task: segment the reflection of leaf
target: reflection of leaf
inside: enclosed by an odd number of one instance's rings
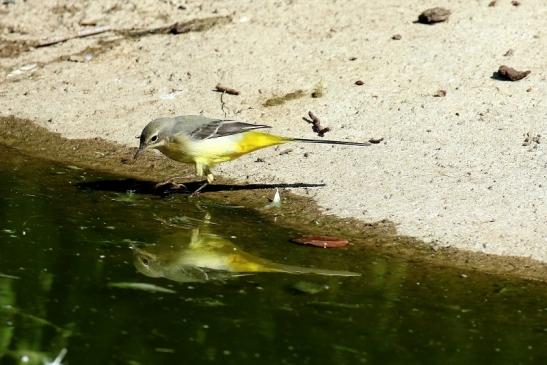
[[[210,307],[216,307],[225,306],[226,304],[217,299],[211,298],[193,298],[189,297],[191,298],[185,298],[185,302],[188,302],[198,304],[201,306]]]
[[[357,354],[363,353],[362,352],[356,349],[352,348],[342,345],[337,344],[333,344],[332,347],[334,349],[340,351]]]
[[[497,287],[494,291],[495,294],[503,294],[507,292],[513,291],[513,289],[505,286],[504,287],[498,288]]]
[[[116,194],[117,195],[113,198],[112,199],[113,201],[122,202],[129,202],[129,203],[133,202],[139,198],[134,194],[134,191],[130,190],[129,189],[126,193],[122,193]]]
[[[146,283],[130,282],[117,282],[113,283],[109,283],[108,286],[112,288],[131,289],[144,291],[152,293],[176,293],[176,291],[153,284]]]
[[[61,327],[56,325],[46,319],[36,316],[32,314],[26,313],[21,310],[10,305],[5,305],[0,307],[0,312],[11,313],[16,315],[24,319],[29,320],[40,325],[49,326],[61,332],[66,331]]]
[[[308,294],[316,294],[329,289],[329,287],[325,285],[311,282],[303,281],[298,281],[291,286],[291,289],[297,292],[297,293]]]
[[[19,277],[12,275],[1,273],[0,274],[0,278],[13,279],[20,279]]]
[[[327,302],[323,302],[315,301],[313,302],[309,302],[308,304],[313,306],[324,307],[340,308],[347,309],[358,309],[362,307],[362,305],[357,303],[355,304],[345,303]]]
[[[62,365],[62,361],[64,358],[67,352],[67,348],[63,348],[58,355],[53,361],[54,362],[45,362],[45,365]]]
[[[460,306],[455,304],[453,305],[448,305],[444,306],[445,308],[459,312],[463,313],[467,313],[471,311],[471,309],[463,308]]]
[[[4,308],[10,308],[15,301],[15,295],[13,291],[13,282],[10,280],[0,280],[0,323],[3,323],[0,326],[0,359],[2,359],[9,349],[12,339],[14,332],[14,328],[10,325],[13,321],[13,314],[9,315],[5,315],[3,312]]]
[[[170,348],[161,348],[159,347],[154,349],[156,352],[163,353],[175,353],[175,350]]]

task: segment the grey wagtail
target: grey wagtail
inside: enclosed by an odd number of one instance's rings
[[[284,137],[255,131],[253,130],[271,128],[271,126],[245,123],[231,120],[215,119],[197,115],[158,118],[152,121],[144,128],[140,136],[140,145],[134,157],[136,159],[147,149],[151,148],[156,149],[171,159],[184,163],[195,165],[197,175],[201,177],[205,175],[208,183],[212,183],[214,179],[210,169],[216,165],[224,162],[233,160],[241,156],[259,149],[290,142],[318,143],[359,146],[370,146],[367,142],[354,142]],[[201,190],[206,184],[198,189]]]

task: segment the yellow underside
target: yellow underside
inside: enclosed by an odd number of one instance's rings
[[[263,148],[284,143],[288,141],[286,138],[278,136],[265,133],[257,132],[246,132],[241,135],[242,137],[237,144],[238,152],[231,155],[230,159],[234,159],[240,157],[240,156],[254,151]]]
[[[243,155],[254,151],[263,148],[284,143],[288,141],[286,138],[265,133],[257,132],[245,132],[245,133],[198,141],[193,141],[186,138],[178,138],[161,147],[160,151],[169,157],[177,161],[187,163],[193,163],[207,167],[211,167],[220,163],[233,160]]]

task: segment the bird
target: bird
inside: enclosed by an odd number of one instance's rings
[[[200,177],[206,176],[206,182],[196,190],[194,194],[200,191],[215,180],[211,169],[218,164],[233,160],[259,149],[291,142],[360,146],[371,146],[369,142],[359,142],[285,137],[267,133],[258,130],[272,128],[267,125],[242,122],[236,120],[212,118],[200,115],[185,115],[181,116],[156,118],[145,126],[139,137],[140,141],[138,149],[134,156],[135,161],[147,149],[156,149],[169,158],[182,163],[195,165],[196,175]]]

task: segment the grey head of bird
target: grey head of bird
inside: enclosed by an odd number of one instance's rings
[[[145,127],[141,133],[140,137],[140,142],[138,150],[135,154],[134,159],[137,159],[146,149],[153,148],[158,148],[164,145],[170,135],[174,125],[176,124],[176,120],[173,118],[158,118],[148,123]]]
[[[157,255],[138,248],[133,248],[134,252],[134,263],[137,270],[147,276],[152,277],[162,277],[161,272],[157,268],[162,266],[159,262]]]

